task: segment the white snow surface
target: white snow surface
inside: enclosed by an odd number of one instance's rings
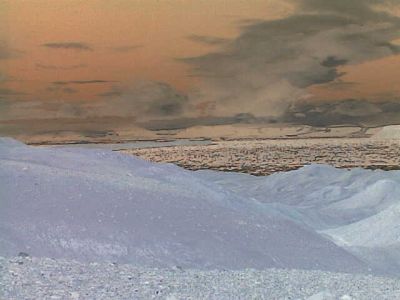
[[[98,300],[121,299],[129,300],[134,299],[194,300],[205,299],[226,300],[230,299],[303,300],[343,300],[400,299],[400,280],[396,278],[378,277],[367,275],[348,274],[317,271],[268,269],[262,270],[245,269],[241,270],[199,270],[176,268],[163,269],[145,268],[129,265],[110,263],[82,263],[66,260],[42,258],[24,258],[20,257],[4,259],[0,257],[0,298],[9,300],[64,299],[94,299]]]
[[[389,125],[391,126],[386,126],[382,128],[382,129],[372,136],[373,138],[382,139],[400,139],[400,125]]]
[[[127,263],[143,267],[174,267],[205,269],[218,269],[271,268],[321,270],[336,272],[400,274],[400,248],[399,239],[400,171],[339,170],[328,166],[312,165],[295,171],[263,177],[211,171],[188,171],[170,164],[155,164],[127,155],[105,150],[69,148],[39,148],[31,147],[3,137],[0,141],[0,256],[11,257],[23,251],[34,257],[50,257],[60,259],[72,259],[83,262],[106,262]]]

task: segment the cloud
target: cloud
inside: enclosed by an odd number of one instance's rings
[[[288,109],[283,116],[282,121],[297,124],[305,124],[315,126],[327,126],[347,124],[361,126],[376,126],[392,124],[400,124],[400,101],[396,100],[380,102],[373,102],[362,99],[346,99],[339,101],[332,101],[321,103],[311,103],[301,102],[297,103]]]
[[[153,118],[174,118],[183,114],[188,104],[188,96],[181,93],[171,86],[163,82],[147,81],[136,82],[134,85],[127,87],[113,87],[108,93],[99,94],[103,99],[94,104],[91,110],[97,115],[135,116],[139,120],[147,120]]]
[[[78,92],[78,90],[72,88],[66,87],[67,88],[63,88],[62,91],[63,92],[67,94],[73,94]]]
[[[143,45],[127,45],[125,46],[121,46],[112,48],[112,51],[119,53],[126,53],[134,51],[143,47]]]
[[[52,49],[66,49],[70,50],[87,51],[93,51],[93,50],[88,44],[80,42],[54,42],[52,43],[47,43],[40,45],[43,47],[49,48]]]
[[[6,88],[0,88],[0,96],[6,96],[21,95],[25,95],[25,93],[19,92],[15,90]]]
[[[39,69],[52,70],[72,70],[76,69],[85,68],[88,66],[86,64],[82,64],[66,66],[65,66],[47,65],[38,63],[34,66]]]
[[[217,116],[191,117],[180,117],[169,119],[153,119],[146,121],[138,122],[138,125],[144,128],[151,130],[172,130],[188,128],[194,126],[213,126],[218,125],[243,124],[259,124],[272,123],[274,120],[266,118],[256,118],[253,114],[241,113],[234,116],[221,117]]]
[[[21,119],[25,118],[34,119],[63,118],[112,117],[117,119],[127,117],[134,119],[140,122],[145,122],[153,119],[162,121],[163,120],[182,118],[189,106],[187,95],[181,93],[167,83],[150,81],[142,81],[128,86],[112,86],[109,92],[101,94],[97,100],[88,101],[76,99],[75,101],[51,100],[44,101],[21,99],[11,99],[10,96],[22,94],[9,89],[0,89],[1,110],[0,115],[0,120]],[[77,90],[63,84],[52,84],[46,90],[50,92],[60,92],[68,94],[78,93]],[[2,94],[7,98],[1,99]]]
[[[195,35],[191,35],[187,37],[189,40],[200,43],[211,45],[221,45],[229,41],[228,40],[228,39],[216,37],[209,36]]]
[[[82,103],[72,103],[61,101],[48,101],[26,100],[28,101],[5,99],[0,99],[0,121],[9,120],[34,119],[45,119],[68,118],[74,118],[85,117],[86,113]]]
[[[90,84],[113,83],[117,81],[100,80],[94,79],[96,80],[80,80],[62,81],[56,81],[52,82],[52,84],[57,85],[63,85],[74,84],[81,85]]]
[[[331,90],[346,90],[355,86],[359,85],[360,84],[356,82],[344,81],[343,81],[339,79],[332,82],[330,82],[324,85],[324,88]]]
[[[20,57],[23,53],[23,51],[11,48],[4,42],[1,42],[0,40],[0,60],[12,59]]]
[[[120,87],[116,86],[112,86],[110,90],[106,92],[99,94],[96,96],[103,97],[119,97],[123,96],[123,92]]]
[[[248,112],[258,116],[281,116],[291,104],[308,96],[307,88],[313,85],[338,81],[343,74],[340,70],[340,66],[356,64],[400,53],[400,47],[390,42],[400,37],[400,18],[385,12],[373,9],[375,4],[385,4],[387,1],[363,0],[301,0],[292,2],[297,7],[293,14],[282,19],[256,22],[242,27],[242,31],[239,36],[223,45],[220,50],[196,57],[186,58],[182,60],[193,67],[193,75],[202,78],[201,92],[195,100],[199,102],[209,101],[215,103],[214,115],[232,115],[243,112]]]

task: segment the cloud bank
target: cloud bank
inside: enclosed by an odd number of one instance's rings
[[[96,101],[70,101],[68,102],[55,99],[52,101],[32,101],[26,100],[20,101],[10,98],[10,96],[21,94],[13,90],[0,88],[0,101],[2,95],[7,97],[2,100],[0,115],[0,120],[31,118],[33,117],[41,119],[50,118],[70,118],[103,117],[107,116],[114,117],[131,117],[139,121],[173,119],[183,115],[189,106],[188,97],[175,89],[166,83],[150,81],[142,81],[126,87],[118,86],[111,87],[110,91],[99,95],[100,99]],[[66,86],[68,84],[55,84],[47,88],[48,92],[62,92],[66,94],[75,94],[79,90]]]
[[[49,91],[59,90],[67,94],[79,94],[75,87],[79,85],[110,84],[111,89],[98,95],[100,100],[90,102],[77,100],[68,104],[58,101],[13,103],[6,98],[11,96],[10,91],[3,90],[3,107],[17,107],[7,111],[22,115],[29,109],[31,116],[48,117],[76,117],[99,116],[133,117],[140,123],[152,128],[182,128],[191,126],[239,123],[286,122],[321,126],[346,123],[369,124],[379,122],[378,118],[387,118],[381,122],[399,122],[392,112],[399,113],[397,100],[389,100],[380,105],[361,99],[347,99],[328,103],[304,102],[309,96],[309,87],[318,84],[324,84],[331,89],[344,89],[357,83],[343,81],[341,67],[400,54],[400,46],[392,42],[400,37],[400,18],[387,11],[388,5],[399,5],[399,0],[298,0],[292,2],[295,7],[293,14],[281,19],[249,21],[244,22],[238,37],[230,40],[207,36],[193,35],[186,37],[195,42],[216,46],[218,50],[200,56],[180,59],[193,68],[191,76],[199,77],[200,84],[198,90],[183,94],[168,84],[154,81],[136,82],[130,85],[99,78],[84,80],[53,81]],[[88,44],[79,42],[55,42],[41,45],[46,48],[85,51],[93,50]],[[80,68],[87,65],[59,66],[36,64],[37,68],[60,70]],[[136,50],[140,45],[128,45],[112,49],[117,52],[128,52]],[[9,57],[8,50],[0,45],[0,59]]]
[[[332,101],[324,103],[298,103],[290,107],[282,116],[281,121],[296,124],[304,124],[314,126],[322,126],[355,125],[365,127],[370,127],[394,124],[400,124],[400,100],[396,100],[379,102],[372,102],[361,99],[345,99],[340,101]]]
[[[52,84],[57,85],[62,85],[75,84],[79,85],[92,84],[112,83],[116,82],[114,81],[94,79],[92,80],[80,80],[62,81],[56,81],[52,82]]]
[[[280,116],[294,103],[308,96],[307,87],[317,84],[333,82],[341,77],[340,66],[360,63],[400,53],[400,47],[391,41],[400,38],[400,18],[373,7],[378,4],[383,5],[393,1],[361,0],[302,0],[293,2],[296,7],[295,13],[283,19],[257,22],[243,27],[241,34],[218,51],[197,57],[183,59],[194,68],[193,74],[202,78],[201,94],[196,101],[211,101],[215,103],[214,115],[233,115],[239,113],[252,113],[258,116]]]
[[[53,43],[48,43],[42,44],[42,47],[44,47],[52,49],[66,49],[70,50],[89,51],[93,51],[93,50],[88,44],[80,42],[51,42]]]
[[[99,115],[104,115],[112,113],[119,116],[134,116],[139,120],[143,120],[163,118],[175,118],[183,114],[187,108],[189,100],[187,96],[179,92],[171,86],[163,82],[145,81],[141,81],[127,87],[114,87],[107,93],[100,94],[103,99],[94,104],[92,109]]]
[[[124,45],[126,46],[113,47],[112,50],[113,52],[120,53],[129,53],[133,51],[135,51],[141,48],[143,48],[143,45]]]
[[[38,63],[35,64],[35,65],[37,69],[52,70],[73,70],[78,69],[85,68],[88,66],[85,64],[81,64],[65,66],[49,65]]]

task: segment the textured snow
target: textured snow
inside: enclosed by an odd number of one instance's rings
[[[268,269],[262,270],[247,269],[235,271],[221,270],[205,271],[177,268],[164,269],[144,268],[134,266],[109,263],[96,263],[84,264],[72,261],[61,260],[17,257],[9,259],[0,259],[0,266],[3,270],[3,277],[0,283],[0,297],[7,300],[34,299],[143,299],[195,299],[263,299],[272,300],[276,299],[285,300],[293,299],[322,300],[343,300],[400,299],[400,279],[317,271]]]
[[[218,184],[228,189],[233,190],[239,195],[245,195],[276,209],[295,221],[303,223],[329,238],[341,247],[367,263],[378,273],[400,274],[400,171],[390,171],[355,169],[349,171],[321,165],[311,165],[295,171],[284,173],[277,173],[267,177],[255,177],[242,174],[227,174],[208,171],[200,171],[201,176],[205,178],[211,178]]]
[[[261,269],[270,267],[324,270],[339,272],[374,272],[378,274],[400,274],[400,171],[373,171],[361,169],[344,170],[322,165],[310,165],[298,170],[264,177],[211,171],[188,171],[169,164],[155,164],[130,156],[106,150],[67,148],[59,149],[30,147],[10,139],[0,139],[0,255],[11,257],[23,251],[33,256],[73,259],[85,262],[97,261],[125,263],[132,263],[138,266],[159,267],[179,266],[205,269],[224,268],[230,269],[253,268]]]
[[[0,257],[0,287],[0,299],[82,299],[133,299],[137,298],[204,299],[258,298],[273,299],[400,299],[400,280],[373,276],[330,273],[334,272],[400,275],[400,171],[375,171],[360,169],[345,170],[321,165],[310,165],[294,171],[264,177],[212,171],[188,171],[169,164],[155,164],[127,155],[106,150],[67,148],[34,148],[9,139],[0,139]]]
[[[215,182],[213,176],[204,179],[204,174],[188,171],[172,165],[154,164],[126,155],[104,150],[35,148],[3,140],[0,149],[0,256],[14,256],[21,252],[26,252],[33,256],[75,259],[82,261],[109,261],[155,267],[179,266],[211,269],[216,268],[238,269],[247,267],[260,269],[269,267],[314,269],[349,272],[368,272],[368,266],[362,261],[333,243],[308,226],[293,220],[291,209],[283,210],[263,204],[247,195],[242,195]]]

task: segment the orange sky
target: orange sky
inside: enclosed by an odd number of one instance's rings
[[[73,86],[77,93],[63,93],[47,90],[53,81],[83,80],[108,80],[128,85],[137,80],[152,80],[166,82],[185,92],[197,83],[195,78],[188,76],[190,68],[175,58],[200,55],[216,49],[216,47],[192,41],[187,36],[200,35],[230,38],[237,36],[239,32],[239,22],[248,19],[265,19],[278,18],[291,13],[291,6],[277,0],[106,0],[3,0],[0,4],[0,35],[10,48],[18,52],[19,57],[0,61],[0,71],[13,80],[4,83],[5,87],[28,94],[15,97],[22,99],[49,100],[56,99],[75,101],[95,99],[97,94],[108,91],[116,83],[96,84]],[[310,92],[317,98],[338,99],[349,97],[359,97],[372,98],[376,95],[400,94],[399,82],[400,74],[400,56],[367,63],[357,66],[347,66],[342,69],[347,73],[341,80],[358,83],[342,89],[333,89],[327,84],[310,88]],[[55,42],[81,42],[89,45],[94,51],[50,49],[40,45]],[[114,51],[118,47],[133,48],[129,51]]]
[[[337,89],[328,88],[331,86],[329,83],[309,88],[310,92],[315,95],[316,98],[328,99],[330,100],[334,99],[338,100],[347,98],[366,99],[377,101],[391,100],[391,98],[398,98],[400,95],[400,55],[390,57],[360,64],[355,66],[348,66],[340,68],[340,71],[347,73],[340,79],[344,82],[355,83],[348,86]]]
[[[19,58],[2,62],[1,68],[11,77],[20,80],[8,83],[9,87],[31,94],[40,99],[50,99],[55,96],[53,92],[46,92],[49,83],[53,81],[102,79],[130,83],[138,79],[164,81],[173,85],[179,90],[186,90],[195,83],[195,78],[187,76],[190,71],[186,65],[174,59],[206,53],[216,47],[191,41],[186,37],[192,35],[209,35],[219,37],[233,37],[238,34],[238,20],[253,18],[273,18],[288,12],[288,6],[260,0],[227,1],[171,0],[116,0],[112,1],[104,0],[11,0],[3,3],[2,14],[6,16],[7,31],[6,38],[10,47],[26,52]],[[56,50],[39,46],[50,42],[82,42],[91,46],[93,51]],[[108,89],[109,85],[94,85],[79,87],[79,93],[71,95],[56,95],[69,99],[91,98],[95,95]],[[131,51],[121,52],[112,51],[118,47],[133,47],[140,46]],[[44,68],[40,66],[57,66],[65,69],[61,70]],[[66,69],[69,67],[80,65],[86,67]]]

